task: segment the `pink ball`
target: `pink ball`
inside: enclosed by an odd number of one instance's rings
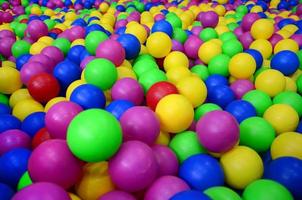
[[[202,26],[196,26],[194,27],[193,27],[191,31],[194,35],[199,36],[200,32],[204,29],[203,28]]]
[[[26,85],[32,76],[36,75],[43,72],[47,73],[51,73],[51,71],[41,63],[39,62],[29,62],[25,64],[24,64],[22,68],[21,69],[20,73],[22,82]]]
[[[80,39],[85,37],[85,28],[84,28],[80,26],[74,26],[70,29],[69,30],[68,35],[70,40],[73,41],[77,39]]]
[[[135,11],[130,14],[129,15],[127,19],[128,22],[133,21],[139,22],[140,20],[140,13],[136,11]]]
[[[14,39],[14,41],[16,37],[15,36],[13,32],[8,30],[1,30],[0,33],[0,39],[4,38],[8,38],[9,37]]]
[[[164,20],[165,18],[166,17],[162,14],[157,14],[154,18],[155,22],[156,21]]]
[[[11,13],[7,12],[4,12],[2,15],[2,21],[5,23],[9,23],[13,21],[13,17]]]
[[[127,25],[128,21],[125,19],[120,19],[122,20],[118,20],[115,25],[115,29],[122,28],[120,27],[124,27]]]
[[[34,149],[29,159],[28,164],[28,171],[31,177],[34,182],[49,182],[57,184],[66,189],[70,188],[72,186],[81,178],[82,172],[81,165],[81,161],[74,156],[69,149],[65,140],[56,139],[52,139],[44,142]]]
[[[46,25],[43,21],[39,20],[32,20],[28,25],[27,30],[29,34],[32,38],[36,40],[43,36],[46,36],[48,33],[48,29]]]
[[[302,34],[295,34],[291,36],[291,39],[295,40],[301,49],[302,45]]]
[[[260,19],[260,16],[256,13],[249,13],[245,15],[242,20],[241,25],[242,29],[245,31],[249,31],[253,23],[259,19]]]
[[[156,116],[156,114],[149,108],[145,106],[137,106],[130,108],[121,116],[120,121],[123,132],[123,137],[125,141],[134,140],[138,140],[150,145],[154,144],[155,141],[160,132],[160,123]]]
[[[29,135],[24,132],[20,130],[14,129],[10,130],[8,130],[0,134],[0,156],[5,153],[15,148],[30,148],[31,143],[31,139]]]
[[[51,107],[46,114],[45,119],[45,124],[47,129],[49,133],[52,138],[65,139],[66,139],[67,130],[68,126],[73,118],[82,111],[82,107],[77,104],[72,102],[67,101],[63,101],[56,104]]]
[[[198,36],[193,35],[189,36],[189,37],[184,44],[184,48],[186,55],[193,59],[197,59],[198,57],[198,51],[203,42],[202,41]]]
[[[114,190],[114,191],[109,192],[99,198],[99,200],[136,200],[135,197],[130,194],[123,191]]]
[[[70,198],[67,192],[61,187],[55,184],[46,182],[40,182],[38,183],[34,183],[17,192],[13,197],[12,200],[61,200],[70,200]]]
[[[178,41],[173,39],[172,42],[172,51],[177,51],[184,52],[184,48],[181,42]]]
[[[144,200],[167,200],[174,196],[176,194],[183,191],[190,190],[190,187],[181,179],[175,176],[162,176],[153,183],[146,192]]]
[[[50,57],[46,55],[42,54],[37,54],[35,55],[34,55],[30,58],[28,62],[38,62],[42,64],[46,69],[47,67],[47,71],[48,71],[52,72],[54,68],[56,65],[55,61]]]
[[[219,20],[219,16],[213,11],[210,11],[206,12],[202,12],[197,16],[198,20],[203,24],[201,25],[205,28],[208,27],[212,27],[212,28],[216,27],[216,24],[217,26]]]
[[[240,26],[238,27],[234,30],[234,34],[238,37],[242,36],[245,32],[243,30]]]
[[[96,50],[96,57],[99,58],[104,58],[109,60],[113,62],[116,66],[120,66],[123,62],[125,58],[125,50],[122,45],[118,42],[116,40],[108,39],[99,44],[98,48]]]
[[[226,152],[235,146],[238,141],[239,137],[239,126],[235,118],[229,113],[225,111],[217,110],[208,113],[203,116],[197,123],[196,129],[198,136],[199,140],[204,147],[211,152],[218,153]]]
[[[87,64],[94,59],[95,59],[95,56],[88,56],[86,57],[81,61],[80,66],[82,70],[86,68]]]
[[[156,159],[153,153],[151,148],[147,145],[139,141],[129,141],[124,143],[123,143],[120,149],[116,155],[109,161],[109,173],[114,184],[119,188],[125,191],[130,192],[134,192],[142,190],[146,188],[156,179],[158,172],[158,167]]]
[[[159,166],[159,177],[167,175],[177,175],[178,169],[178,160],[175,154],[171,149],[166,146],[162,145],[156,145],[152,147],[153,152],[156,158],[157,162]]]
[[[12,45],[15,43],[15,39],[11,37],[7,37],[0,39],[0,54],[1,54],[6,57],[10,57],[12,55],[11,50]]]
[[[280,35],[276,33],[275,32],[269,40],[273,47],[281,40],[284,38]]]
[[[54,46],[47,46],[49,47],[45,47],[41,52],[41,54],[45,55],[52,59],[57,64],[62,61],[64,60],[64,55],[62,51],[58,48]]]
[[[234,93],[237,99],[241,99],[243,95],[251,90],[253,90],[255,88],[253,83],[251,81],[242,79],[243,80],[237,80],[231,84],[230,89],[231,87],[231,89]]]
[[[249,47],[254,40],[253,39],[252,34],[251,36],[250,32],[246,32],[240,36],[239,37],[239,41],[241,42],[244,49],[249,49]]]
[[[124,78],[119,80],[112,86],[111,93],[112,100],[127,100],[135,104],[136,105],[141,105],[144,99],[144,92],[142,86],[135,80],[131,78]]]

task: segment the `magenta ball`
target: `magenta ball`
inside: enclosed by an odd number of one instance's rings
[[[203,42],[202,41],[198,36],[193,35],[189,36],[189,37],[184,44],[184,50],[187,56],[193,59],[197,59],[198,57],[198,51]]]
[[[156,116],[156,114],[149,108],[145,106],[136,106],[129,109],[121,116],[120,121],[123,132],[123,137],[125,141],[134,140],[138,140],[147,144],[150,145],[154,144],[155,141],[160,132],[160,123]]]
[[[193,27],[191,31],[195,36],[199,36],[200,32],[204,29],[203,28],[202,26],[196,26],[194,27]]]
[[[236,28],[235,27],[234,34],[238,37],[239,37],[243,35],[245,33],[241,27],[240,26]]]
[[[2,21],[5,23],[9,23],[13,21],[13,15],[12,14],[8,12],[4,12],[2,15]]]
[[[52,59],[57,65],[60,62],[64,60],[64,55],[62,51],[57,47],[53,46],[47,46],[49,47],[45,47],[41,52],[41,54],[45,55]]]
[[[273,47],[281,40],[284,38],[280,35],[276,33],[275,32],[269,40]]]
[[[291,39],[295,40],[301,49],[302,45],[302,34],[295,34],[291,36]]]
[[[230,87],[231,89],[234,93],[237,99],[241,99],[244,94],[254,89],[255,88],[254,85],[251,81],[247,80],[236,80],[236,81],[232,83]]]
[[[50,57],[46,55],[42,54],[38,54],[34,55],[30,58],[28,62],[38,62],[40,63],[51,72],[52,72],[54,68],[56,65],[55,61]]]
[[[128,21],[125,19],[120,19],[122,20],[118,20],[115,25],[115,29],[122,28],[120,27],[124,27],[127,25]]]
[[[29,34],[32,38],[36,40],[43,36],[46,36],[48,33],[48,29],[46,25],[43,21],[39,20],[32,20],[28,25],[27,30]]]
[[[13,32],[8,30],[1,30],[0,33],[0,39],[4,38],[8,38],[9,37],[14,39],[15,41],[15,36]]]
[[[249,31],[253,23],[259,19],[260,19],[260,16],[256,13],[249,13],[245,15],[242,20],[241,25],[242,29],[245,31]]]
[[[14,129],[10,129],[12,130],[8,130],[0,134],[0,156],[5,153],[15,148],[30,148],[31,144],[31,139],[29,135],[24,132],[20,130]]]
[[[80,39],[85,37],[85,28],[84,28],[80,26],[73,26],[70,30],[69,28],[68,37],[70,41],[73,41],[77,39]]]
[[[34,183],[26,187],[18,192],[13,196],[12,200],[70,200],[70,198],[67,192],[61,187],[55,184],[47,182],[40,182],[38,183]]]
[[[177,51],[184,52],[184,48],[182,43],[176,40],[172,40],[172,51]]]
[[[219,16],[213,11],[206,11],[208,12],[203,12],[198,15],[198,19],[202,24],[202,25],[204,28],[209,27],[213,27],[213,29],[217,25],[219,20]]]
[[[109,60],[115,64],[116,66],[120,66],[123,62],[125,58],[125,50],[122,45],[118,42],[115,40],[109,39],[99,44],[99,45],[96,50],[96,57],[100,58],[104,58]]]
[[[296,14],[298,15],[302,15],[302,4],[299,4],[297,7]]]
[[[164,20],[165,18],[166,17],[162,14],[157,14],[156,16],[155,14],[154,20],[157,21]]]
[[[87,64],[91,61],[95,59],[95,56],[88,56],[86,57],[81,61],[80,66],[82,70],[86,68]]]
[[[235,146],[238,141],[239,137],[239,126],[235,118],[229,113],[225,111],[217,110],[208,113],[203,116],[197,123],[196,129],[198,136],[199,140],[204,147],[211,152],[218,153],[226,152]]]
[[[51,71],[41,63],[39,62],[29,62],[25,64],[24,64],[22,68],[21,69],[20,73],[22,82],[26,85],[32,76],[36,75],[43,72],[47,73],[51,73]]]
[[[168,200],[176,194],[183,191],[190,190],[190,188],[186,183],[186,182],[179,178],[175,176],[162,176],[153,183],[146,192],[144,200]]]
[[[34,182],[49,182],[57,184],[66,189],[70,188],[72,186],[80,179],[82,174],[81,161],[76,158],[69,149],[65,140],[56,139],[52,139],[44,142],[34,149],[29,159],[28,164],[28,169],[30,176]]]
[[[154,154],[156,158],[159,168],[159,178],[160,176],[171,175],[177,175],[178,169],[178,160],[175,154],[171,149],[166,146],[162,145],[154,145],[152,148]]]
[[[123,78],[119,80],[112,86],[111,93],[112,100],[127,100],[135,104],[136,105],[141,105],[144,99],[144,92],[142,86],[135,80],[131,78]]]
[[[132,195],[126,192],[122,191],[115,190],[110,192],[109,192],[100,197],[98,200],[136,200],[136,198]]]
[[[116,186],[124,191],[130,192],[134,192],[142,190],[146,188],[156,179],[158,172],[158,165],[155,157],[153,153],[151,148],[147,145],[139,141],[129,141],[124,143],[123,143],[120,149],[116,155],[109,161],[109,173],[113,182]]]
[[[247,32],[243,33],[243,34],[239,36],[239,41],[241,42],[244,49],[248,49],[251,44],[254,40],[251,34],[249,33],[251,32]]]
[[[7,37],[0,39],[0,54],[1,54],[6,57],[10,57],[12,55],[11,50],[12,45],[15,43],[15,39],[11,37]]]

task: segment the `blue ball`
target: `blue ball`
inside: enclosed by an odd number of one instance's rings
[[[16,129],[20,129],[21,127],[21,121],[19,119],[12,115],[6,114],[0,114],[0,133],[3,132],[7,130]]]
[[[31,57],[33,55],[28,54],[24,54],[20,56],[16,59],[16,68],[20,71],[24,64],[28,62],[28,61]]]
[[[22,148],[17,148],[4,153],[0,158],[0,182],[4,183],[14,188],[17,186],[18,182],[21,177],[27,170],[28,159],[29,159],[31,152],[30,150]]]
[[[147,11],[148,11],[154,6],[152,2],[147,2],[149,3],[146,3],[144,7],[146,12]]]
[[[178,193],[171,198],[170,200],[212,200],[209,197],[202,192],[194,190],[187,190],[189,191],[185,191]]]
[[[72,47],[71,47],[68,53],[67,58],[71,61],[79,65],[81,61],[81,57],[80,57],[82,52],[85,50],[86,50],[84,46],[80,45],[76,45]]]
[[[124,6],[122,5],[117,5],[116,8],[117,11],[124,12],[126,10]]]
[[[88,25],[91,21],[96,20],[100,20],[98,17],[94,16],[92,17],[90,17],[87,22],[88,22]]]
[[[100,31],[104,32],[105,30],[101,25],[97,24],[94,24],[87,26],[85,30],[86,37],[90,32],[95,31]]]
[[[228,84],[228,79],[225,77],[221,75],[215,74],[209,76],[208,77],[205,81],[206,86],[209,91],[212,87],[217,86],[227,86]]]
[[[251,49],[247,49],[249,50],[245,50],[244,52],[249,54],[253,57],[256,62],[256,65],[257,69],[261,68],[261,67],[263,63],[263,57],[261,53],[257,50]]]
[[[201,191],[205,190],[208,188],[216,186],[220,186],[224,184],[224,175],[223,170],[218,161],[214,158],[206,154],[198,154],[189,157],[182,163],[179,169],[179,177],[181,178],[189,184],[192,189],[195,189]]]
[[[72,26],[76,25],[80,26],[85,27],[87,24],[85,20],[81,18],[79,18],[74,21],[73,22],[71,25],[74,25]]]
[[[264,177],[278,182],[285,186],[293,195],[297,200],[302,198],[302,192],[301,188],[302,178],[302,160],[299,159],[294,157],[281,157],[274,160],[269,164],[265,170]]]
[[[296,53],[293,52],[288,50],[283,50],[285,51],[281,51],[274,55],[271,61],[271,68],[279,71],[285,75],[287,76],[292,74],[298,70],[300,64],[299,59]]]
[[[251,117],[256,116],[257,116],[256,110],[254,106],[249,102],[244,100],[237,100],[232,102],[228,105],[227,106],[225,110],[234,116],[238,122],[239,123],[240,123],[244,120]]]
[[[296,132],[301,133],[302,133],[302,119],[299,123],[297,129],[296,127]]]
[[[285,1],[282,1],[278,4],[277,9],[280,10],[285,10],[283,9],[288,10],[290,7],[289,3]]]
[[[54,39],[56,39],[58,35],[56,33],[50,32],[49,32],[48,36]]]
[[[295,6],[299,4],[299,1],[297,0],[290,0],[289,2],[290,6]]]
[[[100,108],[104,108],[106,103],[106,99],[104,94],[102,90],[95,86],[91,84],[85,84],[78,86],[72,93],[70,99],[71,101],[76,103],[82,107],[83,109]]]
[[[82,61],[87,57],[92,55],[86,50],[86,48],[81,52],[80,56],[80,60]]]
[[[1,200],[11,200],[14,194],[14,190],[10,187],[8,185],[1,183],[0,184],[0,194]]]
[[[34,137],[34,136],[40,129],[45,127],[45,113],[43,112],[36,112],[29,115],[24,119],[22,123],[21,130],[22,130],[32,137]]]
[[[0,103],[0,115],[3,114],[11,114],[11,110],[12,111],[10,107],[11,106],[9,106],[5,104]]]
[[[281,30],[284,26],[285,26],[289,24],[295,24],[295,20],[294,20],[290,18],[285,18],[287,19],[283,19],[279,21],[278,26]]]
[[[68,60],[64,60],[55,66],[53,73],[53,74],[58,81],[59,81],[61,88],[61,89],[66,90],[69,85],[76,80],[80,79],[81,75],[81,69],[79,66],[72,62]]]
[[[121,35],[125,33],[126,29],[126,27],[122,27],[118,28],[115,32],[116,34]]]
[[[116,101],[112,101],[106,108],[106,110],[116,117],[119,120],[121,116],[122,116],[124,112],[128,110],[130,108],[134,106],[135,105],[131,102],[126,100],[114,100]]]
[[[151,33],[158,32],[163,32],[167,34],[171,39],[173,35],[173,29],[172,25],[167,21],[165,20],[161,20],[156,22],[155,22],[153,26],[152,25]]]
[[[223,108],[224,108],[230,103],[235,100],[235,95],[233,91],[231,90],[229,86],[223,85],[217,85],[219,86],[210,87],[212,88],[208,89],[208,95],[207,100],[211,103],[217,104],[218,105]]]
[[[134,35],[130,34],[123,34],[118,37],[117,41],[121,43],[121,44],[125,50],[126,54],[126,59],[132,59],[136,58],[139,54],[141,49],[141,45],[139,41]]]

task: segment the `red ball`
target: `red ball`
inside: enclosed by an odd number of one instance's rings
[[[33,149],[40,145],[42,143],[46,141],[51,139],[51,137],[49,133],[45,127],[43,128],[41,128],[34,136],[32,140],[32,147]]]
[[[178,90],[177,89],[173,84],[166,81],[162,81],[162,82],[155,83],[148,91],[146,95],[146,99],[147,105],[148,106],[153,110],[155,110],[158,103],[162,98],[168,95],[173,94],[178,94]]]
[[[50,100],[58,95],[60,91],[60,87],[59,83],[55,77],[49,74],[45,73],[41,73],[36,75],[31,78],[30,79],[28,83],[28,89],[30,94],[33,98],[41,103],[46,103]]]

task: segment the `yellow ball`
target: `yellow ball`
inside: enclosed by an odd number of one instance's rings
[[[168,80],[173,83],[176,84],[182,79],[191,75],[192,75],[191,71],[187,68],[183,67],[175,67],[171,69],[166,73],[166,75]]]
[[[129,63],[129,61],[125,59],[121,65],[122,66],[127,68],[132,69],[132,65],[130,61]]]
[[[48,46],[48,45],[43,42],[35,42],[35,43],[31,45],[29,53],[33,55],[40,54],[43,49]]]
[[[254,49],[259,51],[262,55],[264,59],[266,59],[270,57],[272,53],[273,49],[272,44],[267,40],[263,39],[259,39],[254,41],[253,41],[250,46],[250,49]]]
[[[43,112],[44,110],[43,106],[38,102],[32,99],[25,99],[25,100],[18,102],[13,109],[13,110],[12,114],[22,121],[29,115],[35,112]]]
[[[239,53],[232,57],[229,63],[229,71],[232,76],[238,79],[247,79],[253,75],[256,69],[256,63],[254,58],[250,55],[246,53]]]
[[[146,29],[141,25],[137,23],[133,25],[132,25],[128,27],[128,25],[125,32],[131,34],[132,34],[137,37],[141,44],[145,43],[146,40],[148,35]]]
[[[285,77],[286,83],[285,87],[285,91],[290,91],[295,92],[297,91],[297,87],[296,83],[293,79],[289,77]]]
[[[14,107],[17,103],[26,99],[32,99],[31,95],[30,95],[28,90],[26,89],[19,89],[17,90],[13,93],[12,94],[9,99],[9,105],[12,107]]]
[[[276,70],[272,69],[268,69],[260,73],[257,77],[255,81],[255,88],[262,91],[266,93],[271,97],[273,97],[280,93],[280,92],[284,91],[286,85],[286,81],[284,75],[280,72]]]
[[[65,15],[65,20],[72,20],[72,21],[76,19],[77,17],[76,13],[74,12],[67,12]]]
[[[214,9],[216,13],[220,16],[223,16],[225,14],[226,10],[224,6],[222,5],[217,5]]]
[[[81,80],[75,80],[77,81],[72,82],[68,87],[66,91],[66,99],[69,100],[70,100],[70,97],[73,91],[79,86],[85,84],[85,81]]]
[[[118,76],[118,80],[122,79],[123,78],[131,78],[137,80],[137,78],[135,72],[133,70],[123,66],[119,67],[117,69]]]
[[[301,159],[302,159],[302,136],[300,133],[292,132],[286,132],[276,137],[271,146],[271,155],[273,159],[275,159],[281,157],[295,157]]]
[[[54,105],[60,102],[67,101],[69,101],[64,97],[56,97],[47,102],[47,104],[45,106],[44,111],[46,112]]]
[[[104,2],[102,2],[99,6],[100,11],[103,13],[105,13],[108,9],[109,7],[108,3]]]
[[[70,198],[72,199],[70,200],[81,200],[79,197],[72,193],[68,193]]]
[[[30,11],[31,13],[32,14],[37,15],[41,15],[42,13],[41,9],[37,6],[33,6]]]
[[[41,42],[47,45],[51,45],[52,44],[54,39],[48,36],[42,36],[44,37],[39,38],[38,42]]]
[[[158,104],[157,103],[156,111],[155,111],[160,121],[161,126],[161,130],[171,133],[178,133],[187,129],[191,124],[193,120],[194,116],[194,110],[192,105],[189,100],[185,97],[179,94],[172,94],[167,96],[166,96],[160,100]]]
[[[220,45],[215,42],[212,42],[211,40],[206,42],[201,45],[198,51],[198,56],[200,60],[206,64],[208,64],[212,58],[219,54],[221,54],[222,50]]]
[[[166,71],[167,71],[175,67],[183,67],[188,68],[189,66],[189,60],[187,56],[183,53],[179,51],[172,51],[165,57],[163,65],[165,70]]]
[[[145,54],[149,54],[148,50],[146,46],[142,44],[141,47],[141,49],[139,55]]]
[[[256,13],[263,12],[263,8],[260,6],[253,6],[251,10],[249,11],[252,13]]]
[[[195,76],[187,76],[179,81],[176,86],[178,90],[178,92],[187,98],[192,104],[194,108],[198,107],[200,105],[206,100],[207,94],[207,88],[205,84],[199,77]]]
[[[155,142],[155,144],[161,145],[168,146],[168,145],[170,141],[170,134],[166,132],[162,131],[160,131],[160,133],[157,138]]]
[[[218,0],[216,1],[220,4],[225,4],[229,1],[227,0]]]
[[[252,149],[248,147],[242,146],[237,146],[222,155],[220,161],[224,171],[226,183],[232,187],[236,189],[243,189],[250,183],[256,180],[261,178],[263,173],[263,164],[261,159],[257,152]]]
[[[9,67],[16,68],[16,64],[14,62],[7,60],[6,61],[2,61],[2,67]]]
[[[77,39],[75,40],[71,43],[71,47],[78,45],[85,46],[85,40],[80,38],[81,39]]]
[[[22,87],[22,84],[19,71],[17,69],[10,67],[0,67],[0,93],[7,94],[11,94]]]
[[[297,81],[297,79],[298,79],[301,74],[302,76],[302,70],[298,69],[295,73],[291,75],[291,79],[294,79],[292,80]]]
[[[153,57],[158,58],[162,58],[168,55],[172,48],[172,42],[170,38],[167,34],[160,32],[154,32],[156,33],[152,33],[148,38],[146,44],[148,51]]]
[[[99,162],[97,163],[89,163],[84,166],[84,174],[82,178],[76,186],[75,188],[77,195],[83,199],[84,200],[95,200],[99,199],[99,197],[110,191],[114,190],[114,186],[111,179],[109,174],[108,173],[108,163],[106,162]]]
[[[276,44],[274,48],[274,52],[275,54],[281,51],[285,50],[289,50],[294,52],[298,52],[299,50],[299,46],[295,40],[291,39],[284,39],[282,40],[281,40]]]
[[[280,134],[286,132],[294,131],[298,125],[299,121],[299,117],[297,112],[290,106],[285,104],[274,104],[267,109],[264,114],[263,117],[265,119],[273,126],[277,134]]]

